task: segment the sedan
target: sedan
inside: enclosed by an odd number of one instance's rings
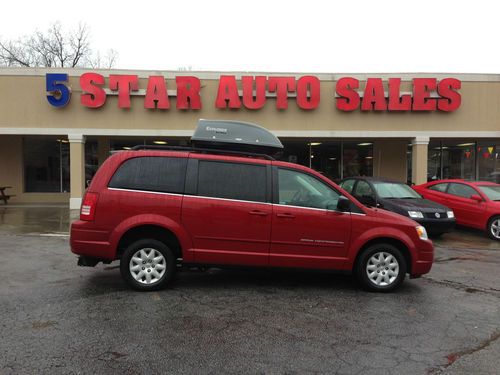
[[[500,240],[500,184],[490,182],[455,180],[439,180],[412,187],[425,198],[443,204],[453,209],[456,217],[457,224],[486,231],[491,238],[496,240]]]
[[[401,182],[378,178],[366,177],[353,177],[343,180],[340,184],[341,187],[350,193],[366,206],[380,208],[400,214],[404,216],[409,217],[425,227],[427,231],[430,235],[438,236],[453,229],[455,224],[454,212],[449,208],[445,206],[423,198],[411,188],[407,185]]]

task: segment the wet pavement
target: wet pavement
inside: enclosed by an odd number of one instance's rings
[[[140,293],[129,290],[121,280],[116,264],[86,268],[76,267],[76,257],[69,252],[67,232],[70,219],[78,214],[63,207],[9,207],[0,207],[0,274],[4,277],[0,287],[0,374],[63,373],[107,373],[115,374],[166,373],[290,373],[389,374],[497,374],[500,363],[500,243],[492,241],[479,232],[461,229],[436,240],[436,261],[430,274],[420,279],[408,280],[396,294],[369,294],[359,289],[351,277],[319,273],[219,270],[179,272],[174,283],[162,292]]]

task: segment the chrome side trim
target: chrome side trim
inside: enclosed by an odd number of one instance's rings
[[[207,199],[216,200],[230,201],[248,203],[256,204],[271,205],[271,203],[265,202],[250,201],[234,199],[223,198],[192,195],[181,194],[175,193],[171,193],[151,191],[138,190],[134,189],[116,188],[112,188],[108,187],[108,190],[122,191],[133,192],[144,193],[164,195],[179,196],[183,196],[193,198]]]
[[[186,197],[195,198],[205,199],[214,200],[230,201],[246,203],[258,204],[265,205],[271,205],[271,203],[267,202],[250,201],[244,200],[233,199],[225,198],[211,197],[195,195],[185,195]]]
[[[107,189],[109,190],[120,191],[134,192],[143,193],[155,194],[162,195],[181,196],[183,196],[183,194],[173,193],[162,192],[152,191],[138,190],[132,189],[116,188],[112,188],[108,187]]]
[[[299,240],[302,242],[313,243],[317,243],[334,244],[339,244],[343,245],[344,243],[344,241],[323,240],[320,240],[308,239],[304,238]]]

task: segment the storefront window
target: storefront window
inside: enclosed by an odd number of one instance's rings
[[[433,140],[429,143],[428,156],[428,180],[445,179],[458,178],[456,179],[474,180],[476,177],[476,143],[469,140]]]
[[[437,180],[442,178],[441,167],[441,141],[437,140],[431,140],[428,147],[428,159],[427,163],[428,167],[427,180],[430,181]]]
[[[373,142],[355,141],[357,142],[343,142],[343,178],[354,176],[372,176],[373,172]]]
[[[491,181],[496,183],[500,183],[500,162],[499,158],[500,148],[500,141],[496,140],[489,140],[487,141],[482,141],[478,142],[477,153],[478,163],[478,179],[484,181]]]
[[[300,164],[311,168],[315,170],[336,182],[338,182],[343,178],[351,176],[372,176],[373,170],[373,142],[355,141],[346,142],[342,141],[320,140],[286,140],[280,139],[284,146],[284,150],[279,159],[288,162]]]
[[[24,184],[25,192],[69,192],[70,188],[70,171],[69,144],[68,140],[62,138],[29,137],[25,137],[23,141]]]
[[[124,137],[122,138],[116,138],[110,140],[110,150],[113,151],[124,150],[128,150],[135,146],[139,145],[168,146],[189,146],[189,140],[180,138],[174,139],[170,138],[168,139],[160,137],[151,138],[137,137]]]
[[[93,139],[87,139],[85,145],[85,178],[86,184],[92,179],[96,172],[98,168],[98,144],[97,140]]]
[[[311,163],[310,154],[310,148],[307,141],[288,140],[280,139],[284,147],[283,151],[278,159],[286,162],[294,163],[310,167]]]
[[[310,148],[311,168],[315,170],[336,182],[340,181],[341,177],[341,141],[311,141],[309,144]]]
[[[476,145],[475,142],[460,140],[446,140],[442,142],[442,179],[456,178],[468,180],[475,180],[475,149]]]

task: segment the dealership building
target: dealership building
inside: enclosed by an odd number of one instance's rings
[[[239,120],[259,124],[279,137],[285,147],[280,159],[309,166],[336,181],[355,175],[379,176],[419,184],[435,179],[454,178],[500,182],[500,105],[500,75],[470,74],[319,74],[297,73],[150,71],[27,68],[0,68],[0,185],[7,195],[14,195],[8,203],[69,203],[71,208],[78,208],[87,182],[112,151],[128,149],[136,145],[187,145],[199,119]]]

